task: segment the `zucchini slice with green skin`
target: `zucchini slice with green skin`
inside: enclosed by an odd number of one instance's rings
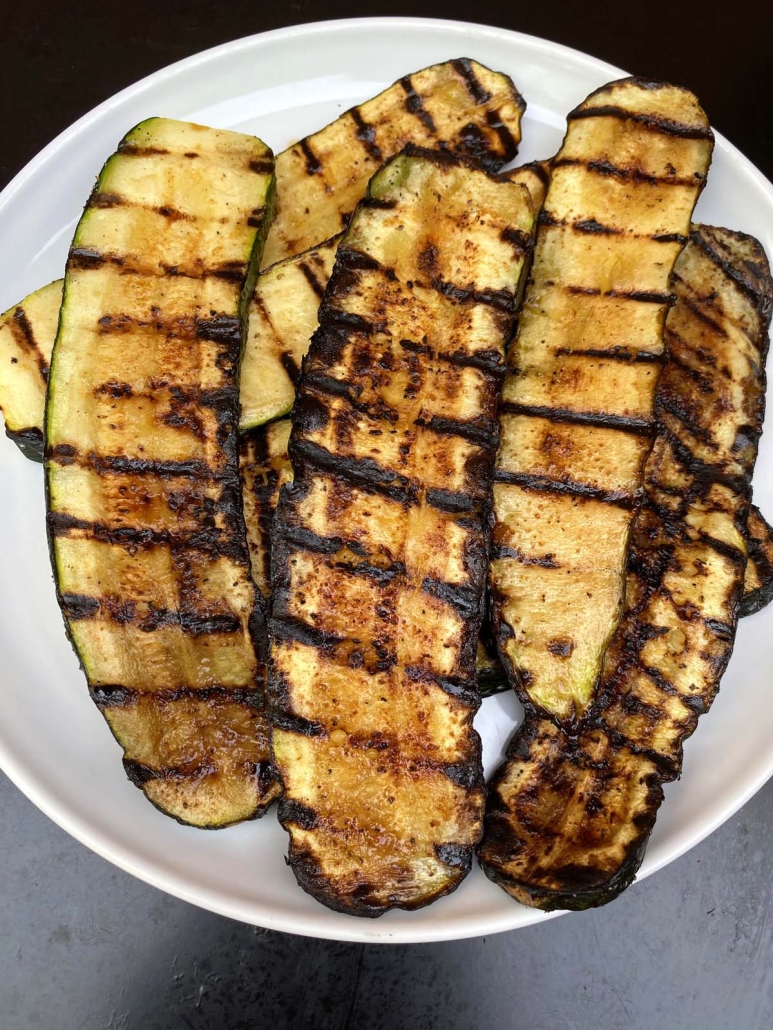
[[[684,742],[712,702],[732,652],[743,587],[752,475],[764,411],[765,363],[773,287],[764,251],[755,239],[723,229],[697,227],[677,263],[674,284],[677,300],[666,321],[668,357],[656,395],[657,436],[645,469],[645,500],[634,524],[629,553],[623,617],[607,653],[597,703],[578,735],[573,736],[532,710],[508,749],[507,759],[490,784],[485,836],[478,855],[486,873],[519,901],[545,909],[594,907],[614,899],[635,877],[663,797],[663,785],[681,774]]]
[[[475,653],[483,612],[491,482],[505,344],[511,330],[516,289],[530,239],[533,215],[527,190],[441,153],[409,148],[375,175],[342,240],[299,388],[289,447],[295,481],[282,489],[274,523],[269,681],[274,757],[286,791],[278,815],[290,835],[290,864],[301,887],[334,910],[374,917],[392,908],[418,908],[455,889],[470,869],[473,848],[481,835],[484,794],[479,739],[471,724],[480,699],[475,679]]]
[[[668,278],[689,231],[692,211],[706,176],[712,151],[712,133],[694,95],[681,88],[626,78],[597,90],[570,115],[563,145],[551,167],[551,178],[538,229],[531,275],[519,317],[519,330],[509,352],[494,489],[495,523],[490,568],[493,615],[500,657],[521,700],[570,727],[578,725],[593,698],[604,654],[621,614],[627,542],[640,491],[642,468],[652,443],[654,390],[663,360],[662,324],[672,299]]]
[[[279,792],[271,765],[265,699],[265,663],[257,648],[266,631],[262,607],[250,575],[237,456],[238,378],[246,303],[252,291],[273,201],[274,165],[272,152],[257,138],[164,119],[149,119],[128,133],[104,168],[76,230],[67,265],[59,328],[52,358],[46,413],[46,472],[49,534],[58,598],[93,697],[123,749],[126,772],[160,810],[194,826],[217,827],[260,815]]]
[[[754,614],[766,607],[773,599],[773,528],[766,521],[758,507],[752,504],[747,525],[748,560],[744,578],[744,593],[739,615],[744,616]]]
[[[409,143],[444,150],[476,159],[495,172],[515,157],[521,136],[521,119],[526,105],[510,78],[473,61],[463,58],[438,64],[405,76],[377,96],[342,114],[337,120],[279,154],[276,162],[278,209],[263,255],[263,268],[315,246],[341,232],[365,192],[369,180],[379,167]]]
[[[37,461],[43,461],[43,420],[46,388],[52,351],[58,323],[62,291],[62,280],[58,280],[34,292],[0,316],[0,410],[4,414],[6,435],[16,443],[26,456]]]

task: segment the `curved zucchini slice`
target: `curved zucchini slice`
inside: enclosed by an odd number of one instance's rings
[[[57,280],[37,290],[0,316],[0,409],[4,417],[7,436],[15,442],[26,456],[38,461],[43,461],[43,420],[46,388],[52,351],[57,329],[62,293],[62,280]]]
[[[509,77],[463,57],[426,68],[404,77],[377,96],[344,113],[337,120],[282,152],[277,158],[278,212],[268,237],[262,263],[263,268],[315,246],[341,232],[365,192],[368,182],[379,167],[410,143],[473,157],[494,172],[514,158],[521,138],[521,118],[526,106]]]
[[[253,287],[273,200],[274,168],[272,152],[256,138],[163,119],[150,119],[129,132],[105,166],[78,226],[68,259],[59,329],[53,353],[46,412],[48,527],[59,602],[94,698],[123,749],[126,772],[158,808],[184,822],[213,828],[260,815],[279,791],[271,767],[264,697],[265,666],[256,648],[264,618],[250,575],[237,460],[238,377],[245,303]]]
[[[739,615],[743,617],[758,612],[767,606],[773,599],[773,528],[766,521],[758,507],[752,504],[747,525],[748,560],[744,578],[744,592]]]
[[[671,299],[669,277],[690,227],[690,218],[709,166],[713,141],[706,117],[693,94],[676,87],[626,79],[600,88],[570,114],[562,148],[551,166],[551,178],[538,230],[531,276],[519,318],[519,332],[509,351],[494,488],[495,524],[490,569],[494,621],[500,657],[520,698],[568,727],[577,726],[593,699],[603,656],[620,617],[627,542],[640,491],[643,464],[652,444],[654,391],[663,359],[662,327]]]
[[[773,286],[763,249],[753,238],[722,229],[698,226],[677,263],[674,284],[677,300],[667,319],[666,335],[669,357],[658,386],[656,406],[658,433],[644,473],[645,501],[632,529],[623,617],[605,659],[597,707],[575,737],[532,712],[508,749],[508,758],[491,782],[485,837],[478,854],[486,873],[519,901],[542,908],[586,908],[609,902],[633,880],[663,797],[663,784],[681,774],[683,743],[712,703],[733,648],[747,555],[744,527],[749,515],[752,475],[764,410],[765,362]]]
[[[492,470],[504,352],[533,218],[527,190],[439,153],[408,149],[376,174],[340,246],[302,378],[289,446],[296,479],[282,490],[274,524],[270,683],[274,756],[286,790],[279,819],[290,834],[290,863],[301,886],[326,905],[351,914],[376,916],[394,907],[417,908],[456,888],[470,868],[473,847],[481,834],[484,797],[479,739],[471,724],[480,699],[475,680],[475,651],[482,618]]]

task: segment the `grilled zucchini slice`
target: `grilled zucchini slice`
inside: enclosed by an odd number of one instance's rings
[[[250,575],[237,460],[238,376],[245,304],[252,290],[273,200],[274,164],[270,149],[254,137],[163,119],[150,119],[129,132],[106,164],[78,226],[68,260],[59,328],[52,358],[46,413],[48,528],[59,601],[93,696],[124,751],[126,772],[156,806],[181,821],[200,826],[221,826],[261,814],[279,791],[271,768],[264,698],[265,661],[255,650],[263,615]]]
[[[521,136],[520,123],[526,105],[509,77],[465,58],[437,64],[404,77],[380,94],[343,114],[334,122],[284,151],[277,158],[276,169],[279,204],[277,214],[266,244],[262,265],[264,269],[283,259],[301,253],[342,232],[366,189],[369,180],[379,167],[409,143],[440,149],[475,158],[491,170],[498,170],[515,157]]]
[[[494,488],[495,523],[490,571],[494,621],[500,657],[520,698],[568,727],[577,726],[592,699],[604,653],[621,614],[626,547],[641,481],[642,467],[651,446],[653,393],[663,359],[662,325],[671,300],[668,278],[690,227],[690,217],[709,166],[713,139],[705,116],[693,94],[676,87],[627,78],[599,89],[569,115],[567,133],[551,169],[551,180],[539,224],[531,275],[519,319],[519,331],[509,351]]]
[[[744,578],[744,592],[739,615],[744,616],[756,613],[768,605],[773,599],[773,528],[767,522],[758,508],[752,504],[750,511],[747,527],[748,560]]]
[[[633,526],[623,617],[606,656],[597,707],[578,735],[572,737],[553,722],[530,711],[491,784],[485,837],[478,855],[487,874],[521,902],[543,908],[585,908],[609,902],[633,880],[663,797],[663,785],[681,772],[683,743],[713,700],[733,647],[747,554],[744,528],[749,514],[750,486],[764,410],[765,362],[773,286],[763,249],[753,238],[726,230],[699,226],[678,261],[673,283],[678,298],[665,323],[669,357],[657,391],[658,434],[645,468],[645,503]]]
[[[527,190],[440,153],[409,148],[375,175],[340,245],[302,378],[289,447],[296,479],[281,491],[273,539],[270,686],[274,756],[286,790],[279,817],[290,835],[290,863],[302,887],[332,909],[374,917],[393,907],[417,908],[454,889],[470,869],[472,850],[480,835],[484,794],[478,737],[471,724],[480,699],[475,680],[475,651],[482,618],[491,481],[505,343],[511,328],[516,289],[534,219]]]
[[[43,420],[46,387],[52,350],[58,323],[62,292],[62,280],[57,280],[34,292],[0,316],[0,409],[4,417],[7,436],[15,442],[26,456],[38,461],[43,461]]]

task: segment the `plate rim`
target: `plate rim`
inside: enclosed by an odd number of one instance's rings
[[[415,932],[408,921],[396,926],[351,918],[351,925],[333,921],[325,925],[325,910],[317,920],[304,925],[304,916],[287,913],[280,917],[267,908],[258,922],[239,905],[238,899],[222,894],[218,888],[189,884],[185,876],[168,869],[159,871],[155,862],[123,846],[60,799],[6,749],[0,738],[0,767],[17,788],[43,813],[77,841],[122,870],[183,901],[233,919],[277,931],[323,939],[367,943],[425,943],[463,939],[526,927],[560,916],[562,911],[547,913],[528,908],[515,927],[504,915],[497,925],[473,923],[455,929],[439,920],[437,932],[424,925],[416,926]],[[520,44],[553,57],[564,55],[572,61],[614,78],[628,75],[617,66],[579,50],[545,38],[505,28],[461,20],[399,16],[377,16],[306,22],[240,37],[197,52],[154,71],[97,104],[58,134],[13,176],[0,193],[0,215],[14,202],[17,192],[73,139],[120,105],[181,72],[203,65],[224,55],[269,45],[274,41],[384,27],[423,31],[438,29]],[[751,782],[690,833],[681,832],[655,862],[644,865],[635,882],[639,883],[686,853],[736,814],[773,775],[773,746],[766,763]],[[714,128],[715,143],[759,185],[773,209],[773,183],[732,143]]]

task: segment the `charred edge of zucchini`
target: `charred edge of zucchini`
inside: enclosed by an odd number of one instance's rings
[[[747,526],[748,562],[744,593],[740,607],[740,616],[744,617],[762,611],[773,599],[773,530],[756,505],[752,505]],[[755,585],[749,587],[750,582]]]
[[[320,877],[317,864],[306,851],[292,851],[286,860],[293,873],[299,886],[311,896],[331,910],[355,917],[376,919],[384,915],[389,909],[382,905],[371,904],[355,896],[342,896],[331,891],[329,883]],[[472,866],[474,848],[458,847],[453,858],[453,865],[459,869],[459,877],[431,895],[415,901],[404,901],[391,907],[404,911],[418,911],[453,893],[468,874]],[[288,829],[291,822],[298,819],[291,803],[279,801],[279,820],[284,829]],[[363,895],[370,891],[370,885],[362,884]]]
[[[653,450],[654,472],[647,481],[645,502],[634,526],[629,551],[629,581],[636,581],[616,636],[610,647],[598,696],[577,736],[569,735],[531,710],[508,746],[506,758],[490,782],[485,835],[477,853],[486,875],[520,902],[547,911],[559,909],[582,910],[611,902],[634,881],[664,797],[663,786],[681,776],[684,741],[695,731],[699,717],[709,709],[732,654],[742,602],[742,572],[745,554],[719,539],[708,545],[736,565],[736,584],[727,583],[728,622],[702,618],[715,639],[716,651],[704,653],[709,680],[696,696],[678,692],[656,665],[645,670],[668,699],[672,690],[684,703],[671,740],[657,748],[634,738],[611,723],[609,712],[615,707],[647,717],[655,727],[661,717],[676,719],[670,712],[651,711],[624,682],[628,669],[638,667],[640,649],[658,633],[648,618],[651,599],[666,595],[675,611],[678,606],[664,580],[673,567],[680,569],[678,553],[681,540],[687,548],[695,545],[685,521],[693,502],[699,503],[715,485],[731,492],[737,500],[732,512],[736,531],[747,534],[750,517],[760,513],[750,505],[751,484],[763,420],[773,283],[764,250],[752,236],[699,225],[691,230],[690,246],[704,251],[734,287],[751,299],[759,317],[754,331],[742,330],[757,351],[756,378],[737,412],[735,444],[725,448],[730,456],[712,465],[669,428],[665,419],[674,415],[688,439],[712,449],[709,407],[702,419],[680,403],[679,389],[670,383],[668,363],[657,392],[658,433],[654,448],[667,444],[674,457],[665,459],[690,479],[676,511],[658,507],[658,490],[668,489],[659,477],[660,458]],[[616,863],[550,865],[554,839],[561,845],[564,831],[575,844],[578,859],[597,844],[622,852]],[[529,849],[528,834],[545,861],[534,860],[535,883],[510,873],[504,867]],[[546,827],[531,823],[530,811],[539,812],[540,790],[549,792],[553,821]],[[626,787],[640,795],[617,814],[605,811],[606,789],[624,799]],[[715,292],[694,305],[695,316],[709,321],[706,306],[714,313]],[[593,770],[594,781],[575,794],[575,770]],[[499,788],[520,764],[519,782],[504,798]],[[722,258],[711,245],[731,241],[738,250]],[[728,335],[721,322],[711,319],[710,331],[720,338]],[[722,364],[711,353],[704,367],[713,369]],[[689,623],[702,619],[699,607],[687,616]],[[595,840],[593,819],[603,818]],[[628,826],[630,839],[625,844],[620,836]],[[656,548],[660,536],[673,543]],[[762,519],[761,535],[771,530]],[[568,800],[560,807],[561,790]],[[548,877],[556,886],[543,886]]]
[[[42,430],[37,425],[25,429],[14,431],[6,427],[5,431],[6,435],[20,450],[27,458],[38,463],[44,463],[44,439]]]

